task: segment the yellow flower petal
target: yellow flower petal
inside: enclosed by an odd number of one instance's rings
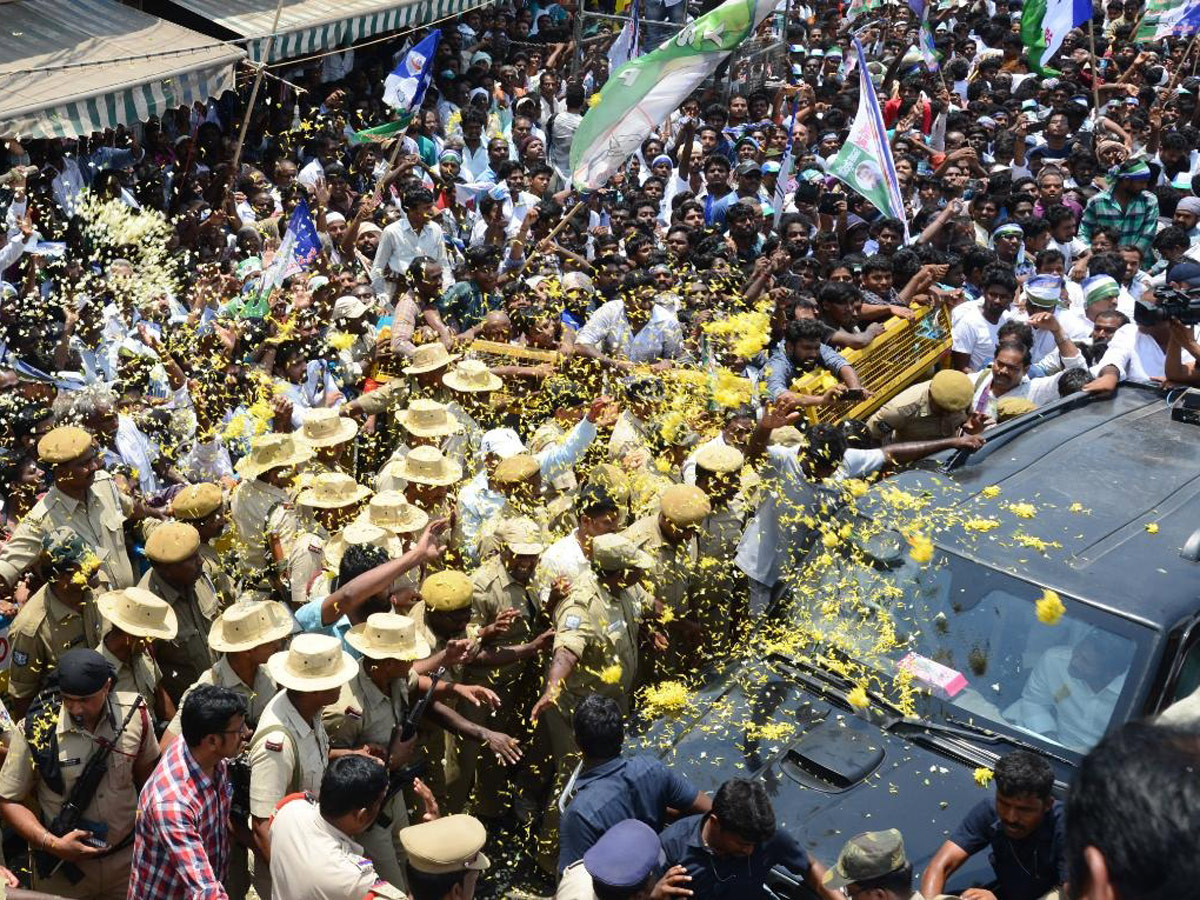
[[[1144,526],[1147,533],[1152,534],[1157,534],[1159,531],[1159,525],[1156,523],[1148,523]]]
[[[982,788],[988,788],[993,779],[994,772],[990,768],[980,767],[975,769],[973,773],[975,782]]]
[[[988,499],[992,499],[1000,495],[1002,489],[997,485],[991,485],[982,489],[981,494],[984,497]]]
[[[1041,598],[1036,601],[1036,616],[1041,623],[1052,626],[1058,624],[1065,612],[1065,607],[1057,593],[1049,589],[1045,589]]]
[[[869,704],[869,698],[864,687],[860,685],[852,689],[847,696],[847,700],[854,708],[866,708]]]

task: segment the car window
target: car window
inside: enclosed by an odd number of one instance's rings
[[[1079,754],[1085,752],[1102,737],[1115,716],[1132,707],[1132,692],[1141,679],[1128,677],[1135,665],[1143,665],[1153,634],[1147,629],[1069,598],[1055,595],[1062,611],[1039,618],[1038,601],[1044,599],[1043,588],[940,550],[930,564],[918,565],[902,552],[879,564],[864,563],[861,557],[829,567],[808,599],[799,603],[798,616],[808,619],[826,644],[881,675],[876,684],[893,697],[909,692],[924,715],[939,714],[1032,737]]]

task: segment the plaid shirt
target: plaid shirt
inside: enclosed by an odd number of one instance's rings
[[[181,737],[173,742],[163,755],[139,797],[132,865],[128,896],[141,900],[227,900],[228,896],[223,882],[226,878],[230,851],[229,820],[232,791],[224,760],[218,764],[211,779],[205,775]]]
[[[1155,195],[1147,191],[1140,191],[1123,210],[1113,196],[1112,191],[1108,190],[1098,194],[1089,201],[1080,221],[1079,237],[1090,245],[1095,230],[1102,227],[1112,227],[1120,233],[1120,244],[1130,244],[1139,247],[1144,257],[1149,258],[1153,240],[1157,233],[1159,206]]]

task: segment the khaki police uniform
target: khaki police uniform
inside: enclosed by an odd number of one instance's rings
[[[135,652],[128,663],[121,661],[102,643],[98,648],[98,652],[114,667],[116,674],[116,690],[125,693],[140,695],[145,701],[150,714],[154,715],[157,688],[162,679],[162,672],[153,657],[142,651]]]
[[[251,729],[256,726],[269,702],[276,696],[277,687],[264,666],[257,666],[252,685],[245,684],[233,669],[225,655],[221,655],[211,668],[202,673],[184,693],[180,700],[175,716],[167,727],[167,732],[177,737],[181,734],[181,710],[186,699],[198,685],[215,685],[232,689],[247,701],[247,724]]]
[[[681,544],[672,544],[663,536],[658,513],[640,518],[621,533],[654,559],[656,565],[653,576],[655,599],[679,617],[687,613],[686,601],[689,585],[696,569],[698,555],[696,539],[690,539]]]
[[[282,548],[290,547],[298,531],[297,519],[289,496],[285,490],[258,479],[248,479],[241,482],[233,492],[230,505],[231,517],[241,542],[240,549],[248,573],[275,571],[275,562],[268,549],[272,537],[279,539]],[[271,581],[266,576],[264,582]]]
[[[499,555],[495,555],[473,573],[472,625],[481,628],[491,623],[506,609],[516,609],[521,615],[493,642],[497,647],[528,643],[551,624],[540,612],[535,585],[522,585],[510,575]],[[518,736],[526,731],[528,713],[540,687],[541,661],[535,657],[498,667],[464,666],[463,682],[490,687],[500,698],[500,707],[494,710],[488,705],[463,704],[460,713],[468,720],[509,735]],[[479,744],[471,741],[460,741],[457,749],[462,789],[466,794],[475,786],[475,812],[486,817],[498,817],[510,804],[513,785],[510,772]]]
[[[219,615],[220,604],[215,585],[203,572],[192,587],[181,591],[168,583],[152,568],[143,576],[138,586],[156,595],[171,605],[178,619],[178,634],[173,640],[160,640],[156,646],[157,658],[163,670],[163,683],[170,697],[178,705],[183,694],[216,659],[208,646],[208,634],[214,618]]]
[[[202,543],[199,550],[205,576],[212,582],[217,595],[219,606],[224,608],[234,601],[238,594],[234,580],[230,577],[228,563],[223,561],[219,552],[207,543]]]
[[[65,527],[79,534],[101,559],[101,567],[111,588],[116,589],[132,586],[136,581],[127,550],[124,530],[127,500],[119,493],[115,482],[107,472],[95,472],[94,480],[83,501],[76,501],[53,486],[19,523],[11,539],[0,548],[0,578],[11,586],[41,556],[43,535],[57,528]]]
[[[287,798],[275,814],[270,827],[271,855],[271,900],[361,900],[372,896],[389,900],[405,900],[405,894],[400,888],[388,882],[364,854],[364,847],[322,817],[314,797],[298,793]]]
[[[323,711],[323,722],[333,748],[357,748],[367,744],[388,748],[394,727],[408,718],[409,698],[417,693],[418,676],[412,671],[407,679],[394,681],[389,687],[390,695],[383,692],[360,665],[360,673],[342,688],[338,701]],[[381,809],[381,818],[386,816],[389,821],[386,825],[378,821],[358,837],[365,854],[374,864],[375,869],[383,879],[403,889],[407,887],[403,853],[398,836],[399,830],[408,824],[405,796],[401,790]]]
[[[867,421],[868,428],[874,440],[917,441],[938,440],[954,436],[969,419],[970,408],[960,411],[946,411],[935,407],[931,401],[929,383],[918,383],[902,391],[873,414]]]
[[[452,784],[456,786],[460,775],[458,760],[458,743],[455,737],[426,716],[418,726],[418,742],[424,755],[426,770],[423,780],[439,800],[447,798]],[[433,631],[426,621],[427,609],[425,601],[420,601],[408,613],[415,623],[416,636],[431,647],[431,655],[435,655],[445,649],[447,642]],[[463,666],[459,665],[448,669],[444,677],[445,682],[462,683]],[[461,713],[453,697],[439,701]],[[466,633],[455,637],[467,637]]]
[[[649,453],[655,427],[654,423],[645,421],[637,417],[629,409],[623,409],[619,415],[612,432],[609,443],[609,460],[619,464],[631,451],[641,449]]]
[[[99,646],[103,623],[102,617],[96,607],[94,593],[88,590],[80,609],[75,609],[58,599],[48,583],[35,593],[19,611],[10,628],[12,663],[9,673],[9,693],[15,698],[31,700],[44,685],[48,675],[56,669],[59,658],[69,650],[76,647],[94,648]]]
[[[39,891],[71,898],[97,898],[101,900],[125,900],[132,861],[132,840],[120,847],[133,832],[139,787],[135,780],[135,765],[149,771],[159,754],[149,712],[144,708],[131,719],[108,758],[108,768],[94,797],[83,812],[83,819],[109,826],[104,840],[116,850],[100,858],[77,863],[85,877],[74,886],[60,871],[44,879],[34,874],[34,888]],[[16,802],[36,800],[44,824],[50,822],[58,813],[87,760],[103,741],[111,742],[136,700],[136,695],[113,692],[108,708],[94,733],[75,726],[64,708],[60,712],[57,725],[58,757],[64,783],[63,795],[50,790],[39,776],[22,726],[9,732],[9,752],[0,771],[0,798]]]
[[[296,538],[288,557],[287,578],[290,590],[290,602],[295,609],[316,597],[327,596],[329,583],[322,577],[326,569],[325,548],[330,538],[328,531],[316,523],[307,523],[307,528]]]

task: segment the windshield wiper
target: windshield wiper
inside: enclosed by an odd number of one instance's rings
[[[789,665],[814,676],[826,685],[830,691],[841,701],[853,708],[848,697],[849,692],[858,686],[856,682],[811,661],[797,656],[780,653],[777,655]],[[903,712],[894,702],[872,690],[867,690],[867,694],[874,705],[884,708],[902,716]]]
[[[906,718],[898,721],[889,726],[889,730],[894,730],[898,727],[910,728],[967,740],[977,740],[990,744],[1004,743],[1039,755],[1048,757],[1069,766],[1075,766],[1074,762],[1023,739],[986,728],[969,721],[947,716],[946,724],[922,718]]]

